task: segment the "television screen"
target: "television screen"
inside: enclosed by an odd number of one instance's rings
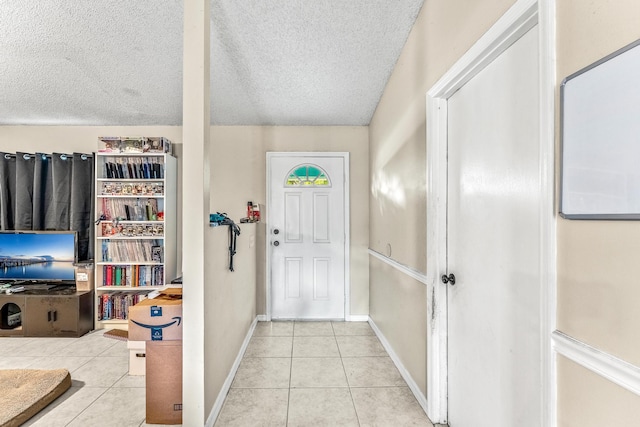
[[[18,280],[43,282],[44,281],[75,281],[74,263],[76,262],[77,252],[76,232],[70,231],[59,232],[31,231],[10,231],[8,232],[0,232],[0,280]]]

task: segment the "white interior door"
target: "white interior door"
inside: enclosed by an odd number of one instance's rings
[[[274,155],[269,156],[269,182],[270,188],[268,236],[271,257],[271,317],[277,319],[345,319],[345,243],[345,156],[297,155]]]
[[[521,427],[542,425],[541,320],[540,231],[539,103],[538,26],[530,30],[448,99],[447,274],[455,274],[455,284],[448,286],[448,419],[451,427]]]

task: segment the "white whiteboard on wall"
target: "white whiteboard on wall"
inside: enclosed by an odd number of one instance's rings
[[[560,215],[570,219],[640,219],[640,40],[565,78],[561,87],[561,174]]]

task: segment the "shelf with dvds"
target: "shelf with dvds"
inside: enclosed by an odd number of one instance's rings
[[[97,219],[95,229],[96,322],[95,329],[108,328],[127,329],[128,308],[146,297],[149,292],[163,287],[176,276],[177,245],[176,226],[177,213],[176,198],[177,160],[170,153],[97,152],[96,158],[96,178],[95,183]]]

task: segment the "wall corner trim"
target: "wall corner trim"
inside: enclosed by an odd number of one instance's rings
[[[369,248],[368,253],[372,256],[391,266],[405,274],[426,285],[427,285],[427,276],[423,273],[398,262],[374,250]]]
[[[403,378],[412,392],[425,413],[427,415],[427,398],[421,391],[419,387],[412,377],[408,370],[405,368],[400,359],[393,349],[391,345],[387,340],[375,323],[373,319],[369,318],[369,323],[378,338],[394,363]]]
[[[556,330],[552,334],[553,347],[555,351],[582,366],[637,395],[640,395],[640,367],[636,366],[603,351],[598,349]]]
[[[236,358],[228,375],[218,395],[206,422],[205,427],[213,427],[216,420],[219,415],[226,397],[230,389],[232,383],[255,329],[259,316],[256,317],[251,324]]]

